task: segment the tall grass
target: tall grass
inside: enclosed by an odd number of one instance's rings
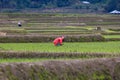
[[[65,43],[61,46],[55,46],[51,43],[0,43],[0,49],[6,51],[23,51],[38,52],[85,52],[90,53],[94,52],[103,53],[120,53],[120,41],[115,41],[117,42],[87,42],[81,43],[83,42],[79,43],[78,42],[70,43]]]

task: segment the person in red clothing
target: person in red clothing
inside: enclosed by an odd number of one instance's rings
[[[53,42],[55,46],[61,46],[64,38],[64,36],[60,37],[59,37],[55,39],[54,40]]]

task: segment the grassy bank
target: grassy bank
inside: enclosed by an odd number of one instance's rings
[[[0,79],[3,80],[36,80],[118,80],[120,79],[119,75],[120,76],[119,72],[120,70],[120,65],[119,63],[120,59],[118,58],[111,58],[113,59],[107,58],[103,58],[105,59],[101,59],[83,60],[77,60],[59,61],[60,60],[52,61],[45,61],[33,63],[15,63],[0,63],[0,72],[1,74]]]
[[[33,34],[35,35],[14,35],[0,36],[0,42],[3,43],[20,43],[25,42],[23,43],[27,42],[25,43],[36,42],[51,42],[57,37],[59,36],[55,35],[50,35],[52,36],[48,35],[44,36],[46,35]],[[77,36],[73,35],[67,35],[69,36],[65,35],[65,37],[64,41],[67,42],[92,42],[101,41],[105,41],[105,37],[104,39],[101,35],[97,34],[88,34],[84,35],[75,35]]]

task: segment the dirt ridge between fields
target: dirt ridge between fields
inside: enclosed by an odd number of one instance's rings
[[[120,58],[103,58],[99,59],[95,59],[79,60],[69,60],[63,61],[65,60],[50,61],[46,61],[30,63],[24,63],[26,62],[20,63],[4,63],[0,64],[0,80],[119,80],[120,78]]]

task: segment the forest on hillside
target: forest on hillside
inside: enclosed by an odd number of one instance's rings
[[[55,8],[61,8],[68,7],[74,9],[93,9],[97,11],[99,9],[100,9],[104,12],[109,12],[113,10],[120,10],[120,0],[85,0],[89,2],[91,3],[89,4],[82,4],[82,1],[85,1],[83,0],[0,0],[0,10],[5,9],[21,9],[23,10],[27,8],[31,8],[29,9],[33,8],[38,9],[36,8],[42,9],[46,9],[46,8],[50,9]]]

